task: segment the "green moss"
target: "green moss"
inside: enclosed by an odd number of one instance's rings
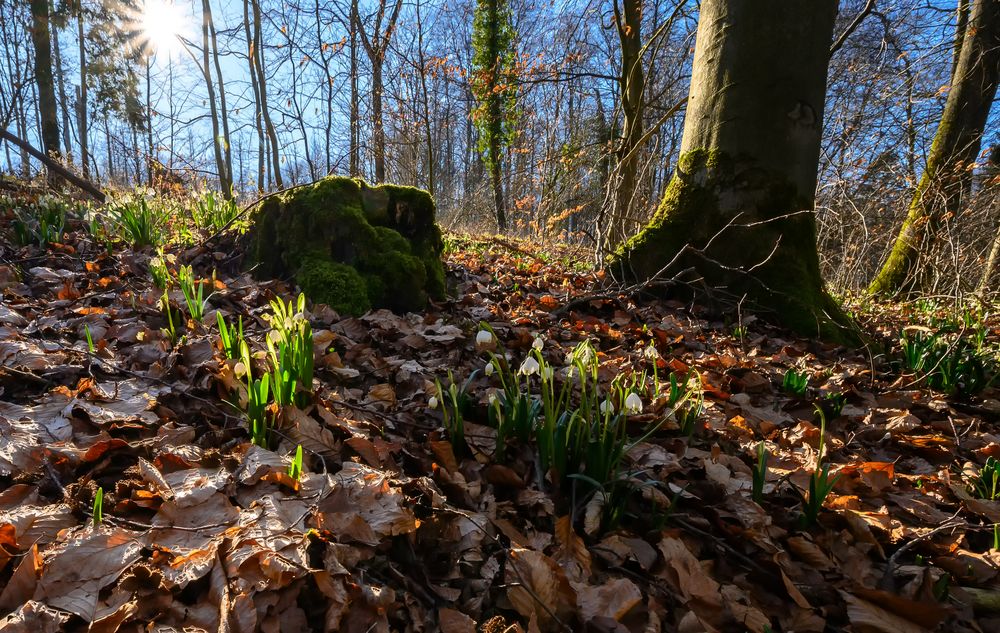
[[[310,297],[320,302],[316,280],[331,272],[325,267],[318,278],[308,271],[319,262],[335,262],[355,269],[367,300],[374,307],[386,307],[400,311],[419,310],[425,308],[428,296],[442,300],[445,291],[441,233],[434,221],[434,203],[429,193],[415,188],[387,185],[372,187],[360,180],[340,177],[329,177],[308,186],[292,190],[263,204],[255,216],[249,251],[257,275],[263,277],[294,277]],[[309,282],[315,291],[305,288]]]
[[[324,303],[341,313],[356,316],[363,314],[371,308],[367,284],[360,274],[351,266],[323,259],[307,258],[303,261],[303,266],[295,278],[305,294],[316,303]]]

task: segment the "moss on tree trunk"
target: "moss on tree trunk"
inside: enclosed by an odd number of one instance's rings
[[[835,0],[704,0],[701,4],[693,72],[680,158],[675,173],[649,226],[617,250],[607,267],[614,278],[637,283],[656,277],[675,279],[709,297],[735,304],[802,333],[845,342],[859,341],[851,321],[825,290],[820,275],[813,208],[821,136],[827,62],[837,4]]]

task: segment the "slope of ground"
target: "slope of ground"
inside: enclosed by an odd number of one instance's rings
[[[448,275],[452,298],[422,314],[396,315],[384,310],[346,319],[323,307],[310,310],[317,376],[308,406],[281,411],[271,451],[250,443],[240,405],[247,398],[241,363],[224,358],[213,312],[243,319],[247,340],[263,365],[271,298],[294,296],[287,284],[257,282],[234,268],[227,240],[175,251],[171,269],[186,263],[214,286],[204,323],[180,318],[175,342],[148,270],[154,251],[105,250],[81,230],[47,249],[5,247],[0,279],[0,611],[3,631],[517,631],[820,631],[892,632],[999,630],[1000,554],[993,539],[1000,503],[971,494],[980,465],[1000,451],[996,428],[1000,408],[990,389],[977,398],[948,398],[894,367],[885,353],[851,351],[794,338],[749,319],[721,320],[680,304],[590,295],[597,277],[569,253],[501,240],[449,238]],[[594,344],[602,385],[620,376],[642,375],[639,402],[610,402],[618,410],[630,406],[621,475],[630,481],[614,521],[604,511],[613,501],[579,479],[560,486],[539,466],[534,444],[510,440],[504,459],[495,458],[498,439],[488,414],[499,380],[483,371],[491,347],[515,369],[536,352],[558,370],[582,340]],[[835,483],[813,525],[800,519],[816,462],[828,463]],[[469,378],[463,439],[444,429],[450,373],[459,387]],[[669,375],[700,383],[695,417],[686,420],[670,402]],[[881,308],[865,317],[891,344],[911,313]],[[762,440],[769,468],[760,503],[752,501],[753,469]],[[814,403],[835,399],[842,394],[822,437]],[[789,368],[809,378],[799,396],[781,387]],[[287,471],[297,445],[304,449],[301,480]],[[185,310],[177,289],[169,292],[174,318]],[[522,377],[529,390],[541,388],[530,364]],[[98,488],[103,495],[99,522],[93,517]],[[479,334],[486,323],[497,339]]]

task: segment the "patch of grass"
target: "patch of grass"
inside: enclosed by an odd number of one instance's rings
[[[209,190],[203,192],[196,198],[191,210],[192,220],[197,228],[204,230],[220,231],[234,221],[239,214],[240,209],[234,200],[227,200],[219,193]]]
[[[782,389],[787,393],[799,397],[804,397],[808,390],[808,385],[809,379],[808,374],[804,371],[800,372],[793,368],[786,370],[782,384]]]
[[[239,318],[238,323],[228,327],[221,313],[221,312],[216,312],[222,350],[228,359],[235,359],[239,357],[241,348],[244,343],[244,333],[242,315]]]
[[[825,437],[826,417],[822,410],[817,407],[817,412],[821,421],[818,449],[816,460],[816,467],[810,476],[808,494],[803,500],[803,509],[802,522],[807,526],[815,525],[827,497],[838,480],[840,475],[831,478],[829,473],[830,465],[822,463],[825,444]]]
[[[14,242],[23,247],[33,243],[44,250],[54,243],[60,243],[64,242],[67,219],[67,211],[72,209],[71,205],[52,197],[42,197],[33,204],[14,209],[15,218],[11,224],[14,234]]]
[[[902,331],[900,336],[901,358],[902,367],[918,376],[930,388],[951,395],[975,395],[992,385],[998,374],[998,363],[995,355],[985,344],[985,328],[964,329],[957,333],[950,334],[941,330],[936,331],[919,326],[910,326]]]
[[[214,292],[207,297],[204,296],[204,288],[207,282],[204,280],[196,280],[193,273],[191,266],[182,266],[178,273],[178,283],[183,294],[190,318],[196,322],[200,323],[204,317],[205,311],[208,305],[208,300]]]
[[[979,470],[976,476],[971,483],[971,492],[981,499],[990,500],[996,500],[1000,494],[1000,462],[993,457],[989,457],[986,462]]]
[[[252,443],[263,448],[269,448],[272,423],[268,406],[270,399],[270,374],[266,373],[258,379],[254,379],[252,375],[252,365],[249,347],[244,340],[241,344],[241,358],[246,372],[247,390],[248,394],[246,412],[248,430]]]
[[[464,454],[465,450],[464,422],[467,414],[471,407],[471,401],[468,393],[470,385],[478,373],[478,370],[473,372],[460,388],[455,382],[453,373],[450,369],[448,373],[449,386],[446,390],[439,381],[435,379],[437,397],[442,410],[443,423],[450,442],[456,455]]]
[[[160,305],[161,309],[165,314],[167,318],[168,324],[162,331],[170,343],[171,347],[175,347],[179,341],[181,337],[178,327],[183,321],[181,314],[176,314],[176,319],[170,304],[168,293],[165,289],[160,300]]]
[[[313,335],[310,324],[304,317],[306,297],[301,293],[295,304],[290,301],[286,305],[280,298],[271,302],[272,313],[268,318],[272,328],[266,340],[271,364],[271,386],[275,402],[281,407],[293,405],[303,409],[311,401],[314,364]]]
[[[119,238],[137,249],[149,246],[155,246],[163,242],[163,210],[157,208],[157,205],[143,196],[136,196],[115,202],[109,208],[109,213]]]

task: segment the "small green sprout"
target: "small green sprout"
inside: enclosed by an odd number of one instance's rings
[[[216,313],[222,349],[228,359],[234,359],[239,358],[241,345],[244,339],[244,333],[242,315],[239,316],[238,324],[231,327],[227,325],[220,311]]]
[[[298,444],[295,455],[288,468],[287,473],[289,477],[297,482],[301,480],[303,469],[303,453],[302,446]]]
[[[821,421],[818,452],[817,451],[816,467],[810,477],[808,495],[803,501],[803,522],[807,525],[814,525],[817,521],[818,517],[827,497],[839,479],[840,475],[836,475],[831,480],[829,472],[830,465],[822,463],[824,449],[826,418],[822,410],[817,406],[817,412]]]
[[[763,490],[767,475],[767,465],[768,455],[765,444],[762,440],[758,445],[757,450],[757,458],[756,463],[752,471],[753,480],[752,481],[752,497],[753,501],[759,504],[763,502]]]
[[[808,374],[805,372],[800,372],[795,369],[790,368],[783,377],[782,389],[787,393],[801,397],[805,395],[808,389]]]
[[[89,325],[85,324],[85,334],[88,346],[88,350],[90,354],[94,354],[96,350],[92,337]]]
[[[204,297],[204,290],[205,282],[200,280],[195,280],[191,266],[182,266],[178,273],[178,279],[181,290],[184,296],[190,318],[199,323],[203,320],[206,308],[208,304],[208,300],[212,295],[208,297]]]
[[[99,487],[94,498],[92,513],[93,520],[93,524],[95,527],[100,525],[103,521],[103,488]]]
[[[979,498],[987,500],[996,500],[1000,494],[1000,466],[1000,462],[993,457],[989,457],[984,465],[979,471],[973,482],[972,490]]]

